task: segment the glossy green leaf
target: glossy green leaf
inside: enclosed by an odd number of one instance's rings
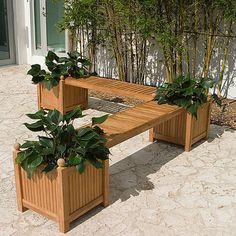
[[[97,117],[93,117],[92,120],[92,125],[100,124],[104,122],[105,122],[109,115],[103,115],[105,116]]]
[[[44,125],[43,127],[42,121],[38,121],[36,122],[31,124],[25,123],[24,124],[28,129],[34,132],[43,131],[44,129]]]
[[[48,163],[42,171],[43,172],[47,173],[51,171],[56,168],[56,165],[53,163],[49,163],[49,165]]]
[[[80,164],[82,160],[81,156],[77,155],[71,155],[73,156],[69,156],[68,159],[68,164],[71,166],[75,166]]]
[[[83,173],[85,169],[85,165],[84,161],[81,161],[77,166],[76,164],[76,169],[77,169],[79,173]]]

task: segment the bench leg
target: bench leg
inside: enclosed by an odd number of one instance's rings
[[[102,204],[105,208],[106,207],[109,205],[109,159],[105,160],[103,162],[104,167],[103,165],[103,202]]]
[[[193,124],[192,126],[193,120],[193,118],[191,114],[187,113],[186,118],[186,125],[185,140],[185,144],[184,148],[186,152],[189,152],[191,150],[192,140],[192,132]]]
[[[65,233],[69,231],[70,227],[70,223],[60,219],[59,222],[59,231],[63,233]]]
[[[149,129],[149,142],[154,142],[155,141],[154,132],[154,128],[150,128],[152,129]]]

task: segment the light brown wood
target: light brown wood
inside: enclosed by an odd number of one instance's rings
[[[109,159],[103,161],[104,168],[103,169],[103,206],[105,207],[109,205]]]
[[[57,201],[58,205],[58,210],[59,228],[60,232],[67,233],[65,232],[69,231],[69,226],[70,222],[68,221],[69,215],[69,199],[70,201],[68,194],[69,189],[68,180],[68,173],[67,173],[65,168],[59,166],[57,169],[58,176],[57,177],[57,184],[58,192],[57,190],[58,197]]]
[[[75,167],[63,167],[64,163],[59,161],[59,166],[57,169],[46,174],[41,172],[44,166],[40,166],[33,175],[32,179],[28,179],[25,171],[20,166],[15,163],[15,158],[18,151],[14,147],[13,152],[15,176],[16,180],[17,200],[19,210],[23,211],[29,208],[49,218],[58,222],[60,231],[64,233],[69,231],[71,222],[79,217],[99,204],[108,205],[108,193],[109,175],[108,171],[109,161],[105,161],[103,169],[97,169],[87,162],[85,173],[79,174]]]
[[[185,151],[189,152],[191,148],[192,143],[193,131],[193,116],[189,113],[187,113],[186,118],[186,129],[185,133],[186,131],[185,138],[185,147],[184,145]]]
[[[18,210],[22,212],[26,211],[27,209],[27,207],[23,206],[23,201],[22,203],[23,197],[23,192],[21,182],[21,167],[17,164],[16,163],[16,159],[18,151],[19,153],[20,144],[16,143],[13,147],[13,156],[14,170],[15,178],[16,190],[17,202]]]
[[[174,117],[184,112],[184,109],[177,106],[171,106],[167,104],[159,105],[156,102],[152,101],[146,103],[140,104],[135,107],[131,108],[108,117],[108,118],[103,124],[99,125],[104,131],[106,135],[107,141],[107,147],[111,147],[124,141],[145,131],[150,129],[165,121]],[[163,112],[159,112],[158,109],[160,106]],[[129,117],[131,119],[125,119],[125,117]],[[165,107],[167,108],[164,113]],[[150,109],[151,106],[154,109]]]
[[[209,102],[199,108],[197,120],[180,107],[166,104],[158,105],[155,101],[151,101],[155,92],[156,88],[114,80],[91,76],[87,78],[74,79],[74,78],[61,79],[58,86],[49,91],[42,85],[38,85],[38,100],[39,108],[57,109],[64,114],[72,109],[79,104],[86,108],[88,100],[88,89],[144,100],[147,102],[110,116],[103,124],[99,125],[104,131],[107,139],[106,146],[109,148],[143,132],[149,129],[149,140],[152,142],[156,139],[164,140],[170,142],[184,145],[186,151],[190,151],[192,144],[205,137],[208,137],[211,106]],[[35,173],[32,180],[27,179],[25,172],[18,165],[14,164],[16,180],[17,200],[19,210],[23,211],[29,208],[59,222],[59,227],[60,231],[65,233],[69,230],[71,222],[94,207],[100,204],[106,207],[109,203],[109,160],[103,161],[103,170],[96,169],[88,163],[85,173],[79,174],[74,167],[64,167],[64,159],[58,159],[58,169],[47,175],[41,173],[40,167]],[[16,145],[13,154],[15,160],[19,146]]]
[[[49,91],[43,84],[39,84],[37,89],[38,93],[38,108],[41,109],[41,108],[48,109],[56,109],[64,113],[68,112],[72,110],[77,106],[81,106],[82,109],[86,109],[88,106],[88,90],[83,88],[73,87],[74,86],[65,85],[65,80],[60,80],[59,85],[53,88]]]
[[[197,115],[197,119],[193,117],[185,111],[169,120],[160,124],[153,129],[153,133],[150,133],[150,137],[154,139],[161,140],[185,146],[185,151],[190,151],[192,145],[203,138],[207,138],[208,137],[210,122],[210,117],[211,107],[212,101],[210,100],[201,106],[198,110]]]
[[[95,90],[96,91],[114,94],[120,96],[124,96],[142,100],[147,101],[151,101],[153,98],[152,94],[156,91],[155,87],[141,85],[137,84],[133,84],[126,82],[110,79],[92,76],[91,77],[75,79],[70,77],[65,80],[65,84],[68,85],[82,88],[87,89]]]

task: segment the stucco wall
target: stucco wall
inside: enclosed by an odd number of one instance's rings
[[[14,5],[14,15],[16,42],[16,56],[18,64],[22,64],[26,63],[33,64],[35,63],[44,64],[44,57],[33,54],[32,34],[30,4],[30,0],[13,0]],[[230,98],[236,99],[236,38],[230,43],[229,59],[226,65],[225,74],[224,76],[225,78],[223,85],[223,94],[227,95]],[[152,48],[146,64],[146,84],[157,84],[164,80],[164,68],[163,64],[162,55],[158,49]],[[97,57],[97,61],[96,70],[100,76],[108,76],[117,77],[117,74],[114,60],[108,52],[102,48],[101,48],[99,53]],[[213,60],[212,60],[210,76],[216,79],[219,77],[220,67],[220,63],[222,51],[220,49],[213,52]],[[203,51],[200,46],[198,57],[199,63],[198,71],[201,71],[201,66],[203,55]]]

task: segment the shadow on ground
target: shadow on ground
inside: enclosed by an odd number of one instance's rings
[[[161,141],[159,141],[150,144],[144,148],[132,154],[110,166],[110,187],[109,191],[110,197],[110,205],[118,201],[125,201],[132,197],[138,196],[142,191],[149,191],[155,188],[154,184],[150,180],[149,176],[158,172],[165,164],[174,159],[184,152],[183,146],[176,145]],[[226,130],[232,132],[236,132],[226,127],[222,127],[213,125],[215,129],[211,129],[207,142],[211,143],[213,141],[218,138],[222,136]],[[95,215],[105,208],[101,206],[98,206],[77,220],[72,223],[72,228],[73,228]],[[201,140],[192,146],[192,150],[203,144],[207,140]]]

